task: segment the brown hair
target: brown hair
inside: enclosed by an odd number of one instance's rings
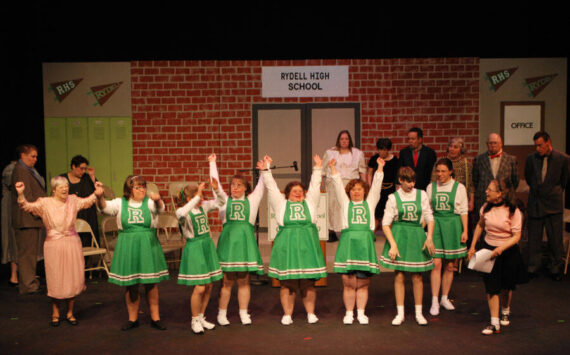
[[[369,184],[365,181],[361,179],[353,179],[348,182],[348,183],[345,188],[345,191],[349,198],[350,198],[350,192],[358,183],[364,190],[364,199],[366,199],[368,195],[370,188]]]
[[[307,190],[307,189],[305,185],[300,181],[290,181],[286,186],[284,191],[286,199],[288,199],[291,191],[295,186],[300,186],[303,190],[303,191],[306,196]]]
[[[349,144],[348,149],[352,149],[353,147],[353,141],[349,131],[347,130],[343,130],[339,132],[335,145],[338,151],[339,149],[340,151],[340,139],[342,135],[342,134],[346,133],[348,136],[349,140]]]
[[[497,187],[498,191],[501,193],[502,201],[501,203],[497,204],[486,203],[482,213],[485,214],[493,208],[493,207],[505,204],[509,209],[509,216],[512,216],[517,208],[515,197],[515,192],[511,183],[508,179],[503,179],[499,180],[495,179],[488,184],[494,183]]]
[[[233,181],[234,180],[239,180],[246,188],[245,194],[246,196],[250,194],[252,192],[252,188],[251,185],[247,179],[242,175],[238,174],[233,176],[230,182],[230,196],[231,194],[231,184]]]
[[[407,182],[416,182],[416,174],[412,168],[405,166],[406,167],[401,167],[398,171],[398,179],[400,179]]]
[[[126,179],[123,187],[124,197],[128,199],[132,196],[132,191],[134,187],[138,185],[142,186],[146,188],[146,181],[142,176],[136,175],[129,175]]]
[[[179,194],[178,199],[178,207],[180,207],[184,206],[187,202],[189,196],[191,200],[197,192],[198,190],[198,185],[187,185],[183,188],[182,188]]]

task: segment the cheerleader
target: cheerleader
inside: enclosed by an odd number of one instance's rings
[[[250,287],[250,273],[263,274],[263,264],[255,236],[254,229],[258,208],[264,193],[265,186],[261,177],[259,179],[254,191],[252,192],[250,183],[242,175],[236,175],[231,178],[230,187],[231,196],[220,210],[220,218],[224,226],[217,245],[218,256],[223,273],[223,280],[219,300],[219,309],[217,319],[218,323],[223,326],[231,324],[227,318],[227,311],[233,285],[237,282],[238,290],[239,315],[242,325],[248,325],[252,323],[248,310],[251,292]],[[215,161],[210,161],[210,178],[219,181],[218,173]]]
[[[468,237],[468,199],[465,186],[452,178],[453,172],[453,166],[451,160],[447,158],[442,158],[435,164],[435,170],[437,181],[429,184],[426,191],[434,214],[435,221],[433,239],[435,248],[434,261],[434,268],[431,272],[432,305],[429,313],[434,316],[439,314],[440,305],[445,309],[451,311],[455,308],[448,298],[454,275],[455,261],[468,255],[465,243]],[[441,285],[442,292],[441,300],[437,302]],[[444,270],[441,275],[442,266]]]
[[[293,323],[292,316],[296,294],[300,290],[307,315],[308,323],[312,324],[319,321],[315,313],[316,291],[313,283],[320,278],[326,277],[326,269],[323,255],[318,238],[318,232],[315,224],[317,220],[317,208],[320,197],[320,192],[322,161],[319,156],[315,154],[313,171],[308,191],[300,181],[293,181],[288,183],[285,189],[285,199],[282,195],[269,169],[273,159],[266,155],[263,162],[258,162],[257,169],[268,168],[261,172],[269,194],[269,202],[276,216],[279,230],[275,238],[271,255],[268,276],[279,279],[281,284],[280,298],[284,313],[281,322],[285,326]]]
[[[415,303],[415,317],[418,324],[424,326],[428,324],[422,313],[422,304],[423,286],[421,273],[433,269],[433,261],[431,257],[434,253],[434,246],[432,238],[434,225],[432,212],[425,191],[414,189],[416,174],[410,167],[401,167],[398,173],[398,178],[401,188],[389,196],[382,222],[383,231],[387,239],[380,261],[381,266],[395,270],[395,277],[394,286],[397,309],[397,314],[391,325],[398,326],[404,322],[405,272],[411,273]],[[428,230],[427,237],[422,224],[427,223]]]
[[[183,188],[180,193],[180,202],[184,205],[175,211],[184,236],[186,240],[186,244],[182,254],[177,284],[195,286],[190,299],[192,316],[191,325],[192,331],[197,334],[204,334],[204,328],[209,330],[215,327],[213,323],[206,321],[204,313],[209,301],[213,282],[222,279],[222,271],[214,244],[210,236],[210,230],[207,213],[213,210],[217,210],[226,204],[227,195],[219,188],[217,179],[211,179],[215,200],[203,201],[203,190],[207,187],[207,183],[201,183],[197,186],[189,185]],[[215,165],[216,155],[212,154],[208,158],[210,166]]]
[[[151,326],[156,329],[163,330],[167,328],[160,322],[159,307],[159,296],[157,283],[169,278],[168,270],[162,249],[156,235],[155,229],[158,224],[158,214],[164,211],[164,204],[159,194],[153,193],[148,196],[146,194],[146,181],[142,176],[127,176],[124,186],[124,196],[107,202],[102,195],[98,200],[98,205],[104,213],[117,216],[117,224],[120,231],[114,252],[108,282],[122,286],[126,286],[125,298],[128,312],[129,320],[121,329],[125,331],[139,327],[138,314],[140,299],[138,289],[138,284],[144,284],[150,311]]]
[[[344,287],[343,294],[343,299],[346,309],[346,313],[343,319],[343,324],[352,324],[354,320],[353,313],[355,302],[357,307],[357,318],[360,324],[368,324],[370,319],[364,314],[368,298],[368,291],[371,275],[379,273],[379,265],[374,243],[375,237],[373,231],[375,227],[375,220],[373,212],[379,200],[383,177],[383,168],[385,164],[382,158],[377,158],[378,165],[371,189],[366,181],[359,179],[350,180],[344,190],[341,178],[336,170],[336,160],[332,159],[329,164],[335,189],[340,202],[342,214],[342,231],[334,265],[334,272],[341,273]]]

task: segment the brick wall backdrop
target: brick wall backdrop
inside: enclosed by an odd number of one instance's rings
[[[479,58],[434,58],[428,59],[328,60],[247,61],[137,61],[131,63],[133,128],[133,148],[134,174],[141,174],[158,185],[162,195],[167,196],[169,182],[206,180],[208,172],[207,156],[213,151],[217,153],[221,181],[227,191],[230,176],[240,169],[250,168],[252,159],[251,136],[251,104],[259,103],[359,102],[361,106],[362,148],[367,158],[374,154],[376,140],[381,137],[391,138],[396,152],[404,147],[407,130],[414,125],[424,129],[424,142],[436,150],[438,157],[443,156],[450,137],[461,136],[467,143],[470,157],[474,157],[478,149],[478,88]],[[261,97],[261,66],[308,66],[313,65],[349,65],[349,98],[278,98],[266,99]],[[216,218],[211,218],[213,229],[220,231]]]

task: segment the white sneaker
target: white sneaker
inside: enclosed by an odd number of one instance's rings
[[[204,329],[210,330],[215,328],[215,324],[210,322],[206,321],[205,317],[202,315],[199,316],[200,323]]]
[[[509,319],[510,313],[511,312],[507,313],[502,312],[500,320],[500,325],[502,326],[506,326],[510,325],[510,321]]]
[[[196,334],[202,334],[204,333],[204,329],[203,326],[202,326],[199,318],[193,318],[191,322],[191,327],[192,331]]]
[[[405,319],[403,315],[396,315],[396,317],[392,320],[392,324],[393,326],[397,326],[401,325],[404,321],[404,319]]]
[[[436,316],[439,315],[440,309],[440,305],[436,302],[432,302],[431,308],[430,309],[430,313],[432,316]]]
[[[318,318],[314,313],[309,313],[307,316],[307,320],[309,324],[313,324],[317,323],[319,319]]]
[[[444,299],[446,300],[441,300],[440,304],[441,304],[442,307],[449,311],[452,311],[456,309],[449,299]]]
[[[348,325],[353,324],[354,318],[352,314],[345,314],[344,318],[343,319],[343,324],[344,324]]]
[[[229,320],[228,320],[226,315],[217,314],[217,322],[222,326],[226,326],[230,324]]]
[[[250,325],[252,322],[250,314],[244,313],[246,314],[241,314],[240,312],[240,318],[242,325]]]
[[[369,324],[369,318],[365,315],[360,315],[356,317],[358,318],[357,319],[360,325],[365,325]]]
[[[284,315],[281,320],[281,324],[287,326],[287,325],[291,325],[293,322],[292,317],[289,315]]]
[[[425,318],[422,314],[416,314],[416,323],[417,321],[418,325],[425,326],[428,324],[427,320]]]

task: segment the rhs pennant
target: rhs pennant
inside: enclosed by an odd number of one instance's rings
[[[83,79],[77,79],[51,83],[49,90],[54,92],[55,96],[55,100],[61,103],[78,85]]]
[[[124,82],[117,82],[109,84],[93,87],[91,87],[91,91],[87,94],[93,94],[97,101],[94,106],[98,105],[102,105],[108,101],[109,99],[116,91],[122,84]]]
[[[513,74],[519,67],[514,68],[506,69],[486,73],[486,78],[491,84],[491,90],[496,92]]]
[[[525,79],[524,85],[528,86],[529,92],[529,97],[535,97],[554,79],[558,74],[545,75],[545,76],[529,78]]]

